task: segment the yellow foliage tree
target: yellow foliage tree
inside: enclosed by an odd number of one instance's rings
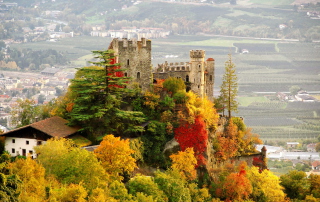
[[[58,189],[51,190],[50,193],[49,201],[52,202],[85,202],[87,201],[86,198],[88,194],[86,190],[82,185],[81,182],[80,184],[76,184],[64,185],[60,188]]]
[[[30,201],[37,202],[44,201],[46,197],[45,187],[47,183],[46,184],[45,175],[45,171],[44,167],[43,167],[35,161],[33,160],[29,157],[26,158],[28,159],[18,159],[12,163],[8,165],[11,169],[13,174],[17,174],[22,182],[21,187],[21,193],[19,197],[19,201]]]
[[[207,129],[215,129],[217,125],[219,118],[219,114],[217,113],[213,102],[212,102],[206,98],[201,98],[191,91],[187,92],[187,94],[188,98],[186,104],[188,111],[189,117],[191,117],[194,121],[195,117],[199,116],[203,117],[206,124]]]
[[[286,201],[285,198],[285,193],[283,192],[284,188],[280,185],[280,181],[279,178],[270,171],[266,169],[264,170],[260,173],[258,168],[256,167],[252,167],[248,169],[247,173],[247,177],[250,181],[252,185],[253,189],[251,194],[251,198],[255,201],[258,201],[258,199],[264,198],[266,202],[279,202]]]
[[[124,140],[120,140],[120,137],[115,137],[112,135],[106,135],[98,148],[93,151],[97,157],[101,162],[106,171],[110,176],[112,178],[116,180],[121,180],[124,178],[120,175],[126,172],[131,172],[137,167],[135,159],[130,155],[135,152],[130,147],[129,139]]]
[[[173,170],[177,170],[180,174],[182,178],[188,180],[192,180],[196,179],[196,171],[195,167],[197,164],[197,160],[194,154],[193,148],[188,148],[184,151],[179,151],[178,154],[172,154],[170,157],[172,161],[172,166],[171,166]]]

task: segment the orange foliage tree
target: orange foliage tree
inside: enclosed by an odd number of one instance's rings
[[[215,149],[215,156],[218,161],[224,161],[236,155],[238,150],[238,143],[237,134],[238,136],[237,126],[230,120],[228,125],[223,133],[219,133],[217,136],[216,141],[214,145]]]
[[[252,186],[250,181],[246,176],[246,170],[245,172],[246,165],[245,163],[241,163],[239,167],[239,172],[237,173],[230,173],[227,177],[223,185],[225,192],[226,201],[242,201],[249,198],[249,196],[252,192]]]
[[[130,147],[129,139],[124,140],[120,140],[120,137],[115,137],[112,135],[106,135],[98,148],[93,151],[97,157],[102,163],[102,165],[110,176],[116,180],[121,180],[124,178],[120,175],[126,172],[132,172],[136,167],[136,160],[130,155],[135,152]]]
[[[206,160],[204,156],[207,146],[208,134],[207,132],[205,123],[202,117],[198,116],[193,124],[188,123],[190,122],[183,121],[180,125],[179,127],[174,130],[175,138],[177,140],[180,145],[181,150],[184,151],[188,148],[193,148],[197,159],[197,166],[205,165],[206,164]]]

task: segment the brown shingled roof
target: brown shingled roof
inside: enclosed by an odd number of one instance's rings
[[[81,128],[79,127],[72,127],[65,125],[69,122],[68,121],[60,117],[56,116],[41,121],[30,124],[30,126],[49,135],[49,136],[56,137],[66,137],[75,133]]]
[[[25,126],[9,131],[5,133],[1,134],[1,136],[6,136],[11,133],[26,128],[30,127],[40,131],[52,137],[66,137],[71,135],[77,132],[80,128],[81,127],[75,126],[71,127],[67,125],[68,121],[60,117],[56,116],[53,116],[55,117],[48,118],[44,120],[30,124],[30,125]]]

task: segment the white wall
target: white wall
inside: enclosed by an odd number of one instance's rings
[[[11,156],[23,155],[23,149],[25,149],[27,157],[31,150],[32,151],[32,155],[30,155],[34,158],[36,158],[36,154],[33,148],[38,145],[37,144],[38,140],[34,139],[20,138],[10,137],[6,137],[5,144],[5,150],[8,151]],[[41,141],[41,144],[45,144],[45,141]],[[15,151],[13,154],[12,149],[16,150]],[[27,144],[27,141],[29,141],[29,144]],[[14,144],[13,142],[14,139]]]

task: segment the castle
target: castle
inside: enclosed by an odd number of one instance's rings
[[[140,41],[124,39],[120,39],[114,38],[110,44],[109,49],[114,49],[117,63],[121,63],[122,67],[126,69],[125,76],[131,77],[133,81],[139,83],[143,91],[147,90],[155,79],[165,79],[171,77],[181,78],[186,82],[188,89],[193,91],[201,97],[206,97],[213,102],[214,73],[215,67],[215,61],[212,57],[205,60],[205,50],[190,50],[190,62],[179,62],[158,64],[158,67],[153,72],[151,62],[151,41],[144,38]]]

